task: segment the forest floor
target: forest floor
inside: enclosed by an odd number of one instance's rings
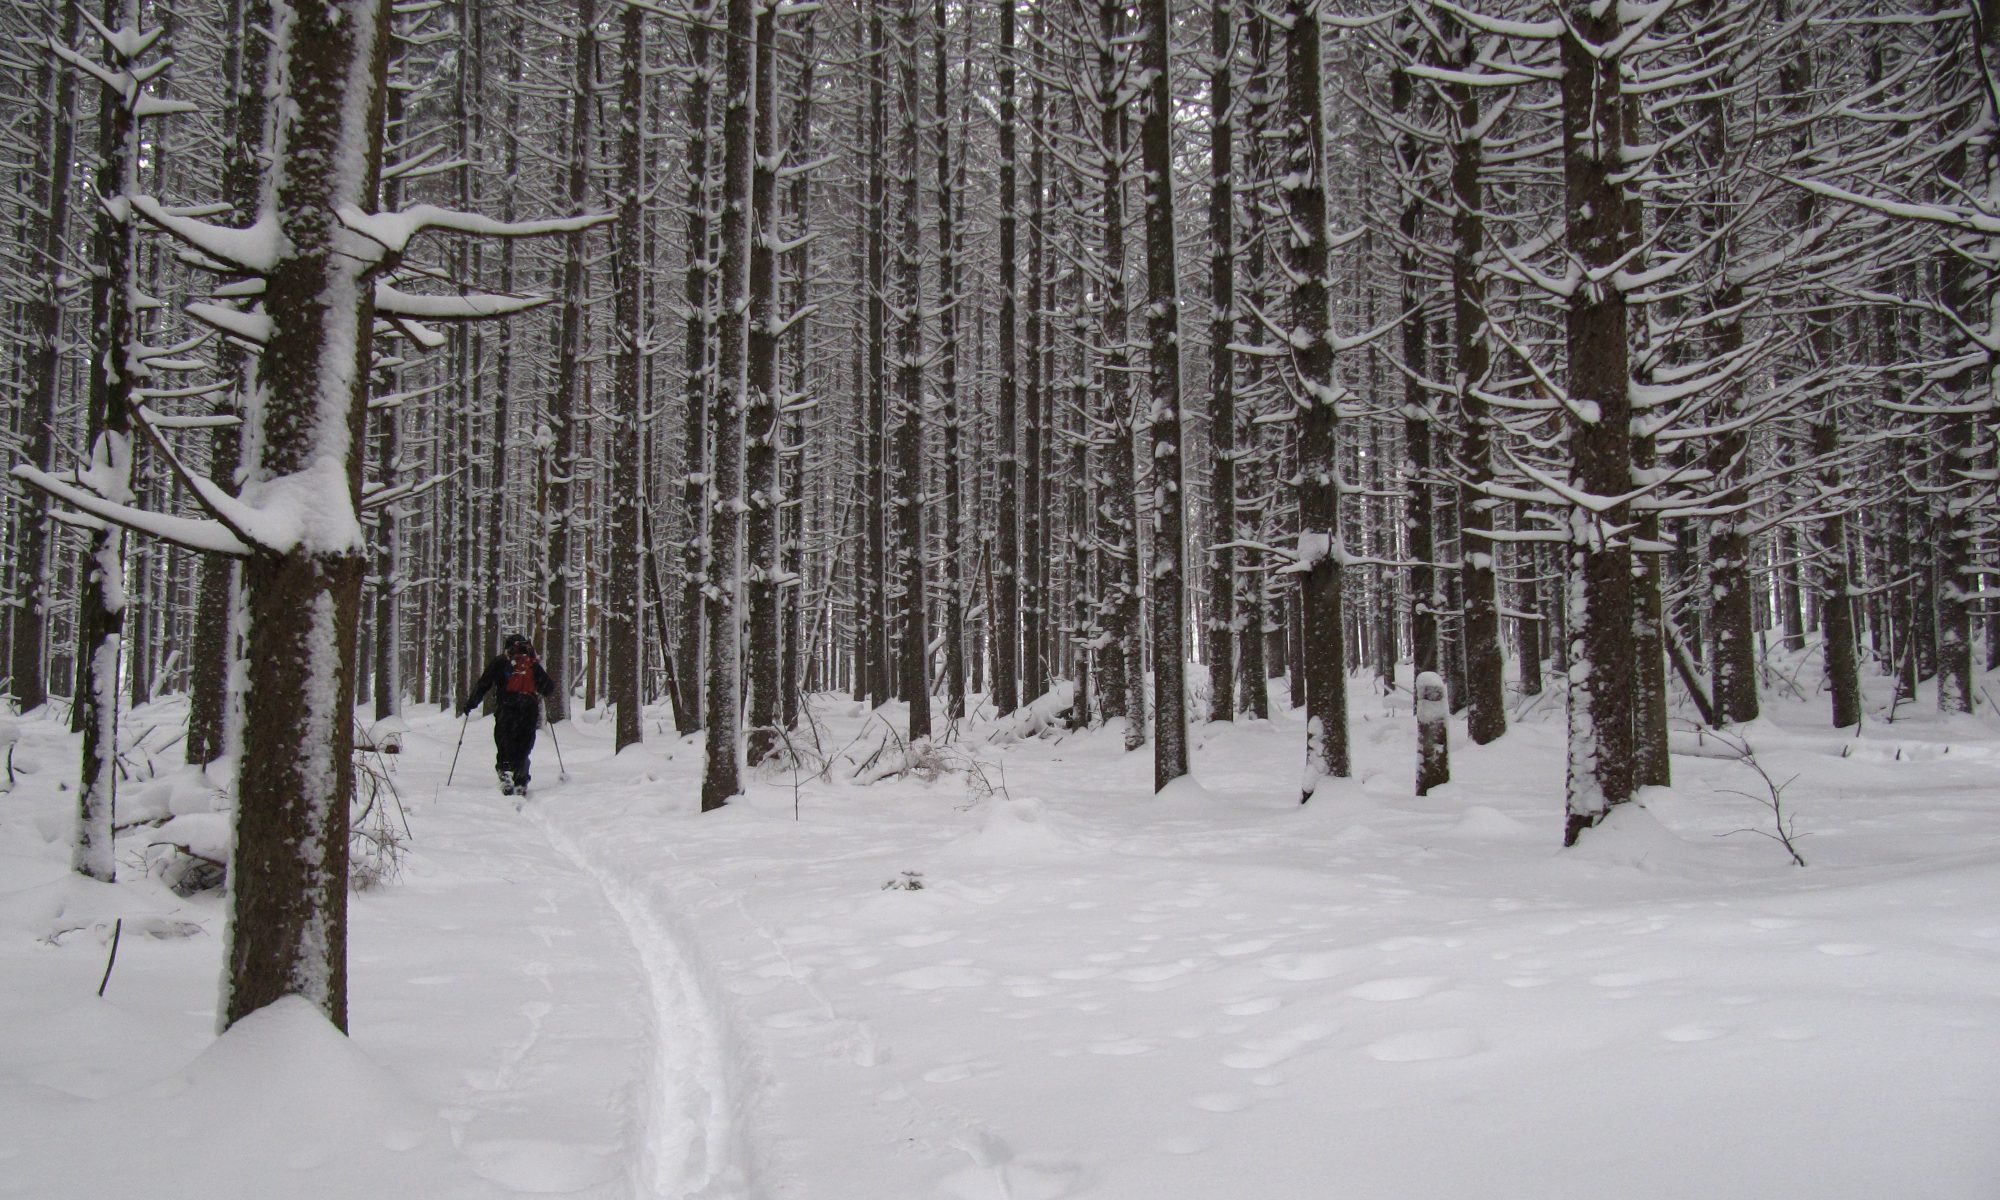
[[[544,730],[532,797],[519,809],[490,782],[490,720],[472,721],[452,785],[444,783],[461,725],[447,714],[415,708],[390,768],[411,833],[399,874],[352,899],[348,1040],[300,1003],[263,1011],[219,1039],[212,1028],[224,924],[219,894],[176,897],[147,868],[149,842],[214,838],[213,788],[177,766],[174,699],[135,714],[121,818],[180,816],[122,834],[118,885],[85,884],[65,871],[77,741],[46,715],[20,720],[14,786],[0,806],[0,1197],[680,1197],[866,1200],[1750,1199],[1993,1200],[2000,1184],[2000,719],[1939,717],[1925,698],[1888,721],[1884,680],[1860,736],[1830,732],[1810,681],[1742,732],[1794,820],[1802,869],[1776,840],[1765,782],[1712,735],[1677,734],[1674,779],[1563,851],[1561,697],[1529,700],[1506,738],[1483,749],[1453,740],[1455,783],[1416,799],[1408,691],[1383,697],[1360,677],[1352,683],[1354,775],[1296,804],[1304,728],[1296,715],[1197,730],[1194,780],[1152,797],[1150,753],[1123,753],[1118,726],[1078,735],[984,720],[900,777],[855,780],[902,713],[818,697],[818,751],[832,768],[760,772],[742,803],[698,814],[699,746],[649,714],[646,744],[612,756],[610,723],[594,712],[558,727],[567,778]],[[116,965],[98,999],[114,922],[123,920]]]

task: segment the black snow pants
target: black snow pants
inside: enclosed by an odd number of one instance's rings
[[[529,780],[529,758],[535,743],[540,711],[540,698],[504,696],[497,705],[494,736],[496,747],[496,770],[511,777],[516,788],[524,788]]]

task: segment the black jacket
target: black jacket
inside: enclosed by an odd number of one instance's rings
[[[475,709],[489,690],[497,690],[499,704],[504,707],[533,705],[537,707],[539,698],[554,695],[556,688],[553,680],[541,665],[538,657],[530,655],[538,695],[534,698],[504,691],[504,682],[513,671],[514,665],[509,655],[503,653],[494,657],[470,694],[460,706],[461,715]]]

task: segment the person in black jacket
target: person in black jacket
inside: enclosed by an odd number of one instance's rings
[[[540,663],[528,638],[516,632],[505,639],[502,653],[493,659],[467,699],[459,707],[460,716],[469,715],[490,689],[497,692],[495,731],[496,767],[502,795],[525,795],[530,777],[529,762],[541,713],[541,699],[555,693],[555,683]]]

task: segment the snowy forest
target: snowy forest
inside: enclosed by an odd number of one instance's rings
[[[839,855],[888,854],[852,920],[864,938],[905,928],[876,909],[952,902],[909,846],[971,831],[982,863],[1099,877],[1094,903],[1159,881],[1071,860],[1125,839],[1160,857],[1236,854],[1331,875],[1364,827],[1419,868],[1436,838],[1398,823],[1428,812],[1467,855],[1479,896],[1586,864],[1671,873],[1689,897],[1797,895],[1818,833],[1841,871],[1927,864],[1882,902],[1907,940],[1947,894],[1964,922],[1936,1001],[1986,1000],[1955,1053],[1999,1062],[2000,841],[1906,818],[1935,841],[1848,846],[1886,797],[1922,794],[1985,826],[2000,788],[2000,2],[1953,0],[18,0],[0,8],[0,288],[6,745],[5,852],[50,898],[0,908],[44,945],[115,919],[87,887],[143,887],[152,938],[223,979],[213,1035],[296,1003],[349,1029],[350,925],[428,869],[433,821],[507,821],[614,913],[651,981],[656,1061],[634,1145],[691,1121],[698,1151],[637,1150],[629,1195],[848,1195],[757,1152],[756,1087],[801,1113],[844,1103],[831,1076],[753,1085],[731,981],[750,952],[639,863],[660,837],[692,863],[768,861],[810,894]],[[977,1177],[901,1175],[856,1156],[830,1175],[876,1196],[1308,1195],[1250,1152],[1202,1187],[1015,1155],[987,1125],[954,1153]],[[549,674],[535,801],[492,799],[473,683],[517,633]],[[1985,1097],[1902,1152],[1911,1195],[1992,1196],[2000,1159],[1975,1136],[2000,1091],[1939,1065],[1930,1094]],[[603,1180],[554,1152],[478,1160],[483,1187],[585,1193]],[[819,910],[736,873],[717,886],[774,945]],[[1480,1059],[1495,1040],[1364,1038],[1375,1062]],[[1338,985],[1366,999],[1422,999],[1459,969],[1434,965]],[[892,979],[940,996],[1009,967],[923,958]],[[1699,1185],[1626,1195],[1835,1195],[1716,1170]],[[1428,1195],[1569,1195],[1480,1177],[1469,1156]],[[684,1023],[711,1026],[711,1061],[661,1050]],[[279,1042],[348,1071],[347,1054],[289,1026]],[[1063,792],[1117,798],[1118,818],[1061,811]],[[815,834],[814,805],[885,808]],[[1355,1195],[1426,1193],[1386,1166]],[[1855,1027],[1908,1015],[1862,1006],[1831,1019]],[[21,1046],[33,1040],[29,1005],[0,1012]],[[1807,792],[1854,805],[1816,823]],[[829,1021],[848,993],[810,984]],[[626,805],[622,826],[574,792]]]

